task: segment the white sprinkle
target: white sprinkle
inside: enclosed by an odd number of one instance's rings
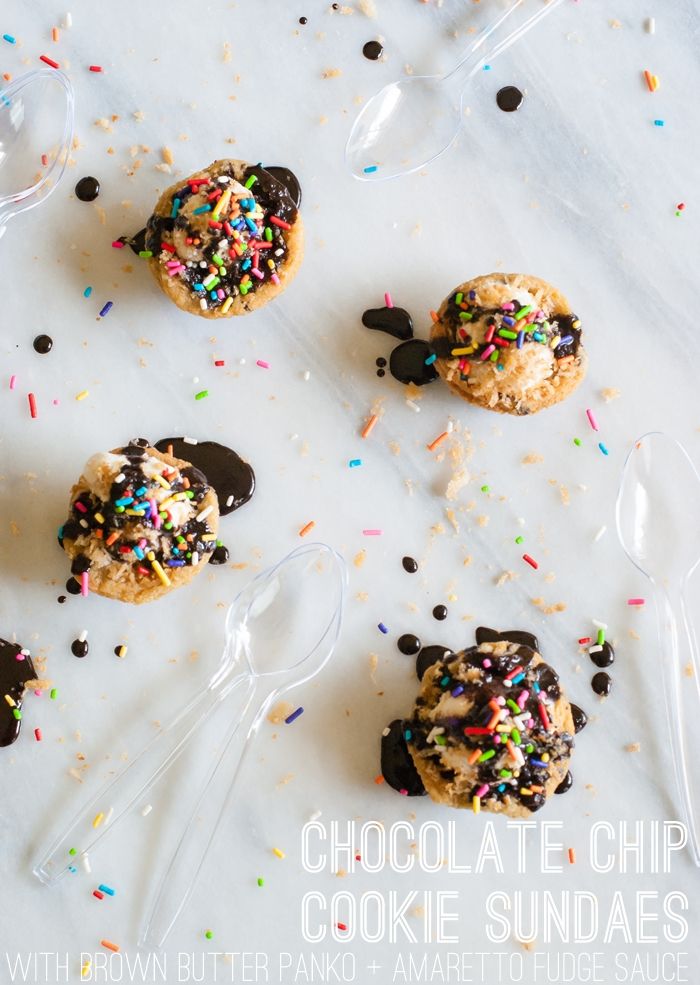
[[[196,521],[201,521],[205,519],[213,510],[213,506],[209,505],[199,512],[196,517]]]
[[[517,522],[520,527],[524,527],[526,525],[526,521],[524,517],[519,517],[516,522]]]
[[[124,481],[125,477],[124,473],[119,473],[116,477],[114,481],[118,483],[120,483]]]
[[[603,651],[603,649],[604,649],[602,645],[595,645],[591,647],[588,649],[589,654],[595,654]]]
[[[114,809],[111,805],[104,819],[104,825],[107,826],[110,822],[114,812]]]
[[[72,27],[73,20],[72,19],[72,15],[70,12],[66,12],[64,19],[64,26],[68,29]]]
[[[199,267],[202,268],[206,268],[209,266],[208,265],[207,261],[200,261],[199,263]]]
[[[447,423],[446,429],[447,433],[452,433],[454,429],[454,423],[450,418]]]
[[[278,249],[274,251],[274,253],[275,256],[281,256],[284,252],[285,251],[281,248]]]
[[[195,384],[199,383],[199,378],[198,376],[194,376],[191,381]]]
[[[420,412],[421,408],[417,403],[412,400],[408,399],[406,402],[407,406],[411,408],[416,413]]]
[[[152,805],[148,804],[149,805],[144,806],[142,810],[141,811],[141,816],[146,817],[152,810]]]
[[[647,33],[651,35],[655,34],[655,18],[650,17],[645,20],[645,29]]]
[[[600,629],[607,630],[608,627],[606,623],[599,621],[595,619],[591,619],[592,623],[598,628]]]
[[[227,499],[225,504],[227,508],[230,508],[233,504],[234,500],[234,496],[230,495]]]
[[[20,652],[24,657],[30,656],[30,651],[25,648],[21,648]]]
[[[382,734],[384,738],[390,734],[390,728],[386,727],[383,731]]]
[[[89,859],[87,853],[82,853],[81,858],[83,867],[85,872],[89,874],[91,873],[91,867]]]
[[[593,538],[594,542],[598,542],[604,535],[606,532],[607,528],[604,524],[598,531]]]
[[[239,359],[239,365],[244,365],[246,364],[246,360],[244,357]]]
[[[189,445],[196,445],[198,444],[198,440],[188,436],[184,436],[182,440],[184,444],[185,443]]]
[[[207,303],[206,299],[202,298],[203,299],[200,299],[199,305],[201,310],[206,310],[208,306]]]
[[[290,435],[290,440],[293,441],[297,440],[299,436],[298,433],[294,433]]]
[[[303,374],[303,378],[306,382],[307,381],[309,380],[311,375],[310,371],[306,370]]]
[[[230,179],[230,177],[225,175],[220,175],[217,179],[219,183],[224,184],[225,184],[229,183]]]
[[[86,520],[84,519],[82,519],[79,521],[81,526],[87,529],[88,528],[88,524]]]
[[[192,566],[196,566],[199,562],[199,556],[198,552],[192,552],[191,561]]]
[[[322,815],[322,811],[318,810],[315,810],[309,817],[309,821],[315,821],[319,819]]]
[[[85,639],[86,641],[88,634],[88,632],[85,628],[80,634],[78,638],[80,642],[85,642]]]

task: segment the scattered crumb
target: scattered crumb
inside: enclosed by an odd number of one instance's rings
[[[601,396],[606,403],[608,403],[620,397],[622,392],[617,388],[611,387],[609,388],[605,388],[601,390]]]
[[[693,664],[689,663],[684,666],[684,676],[691,678],[694,676]]]
[[[535,452],[531,452],[526,455],[522,458],[521,464],[525,465],[534,464],[540,463],[544,461],[544,456]]]
[[[276,704],[273,707],[267,715],[267,720],[274,725],[278,725],[284,723],[285,719],[294,711],[294,706],[286,701],[281,701]]]
[[[629,629],[628,631],[629,635],[632,639],[639,640],[640,638],[639,634],[633,629]]]
[[[282,777],[276,785],[278,789],[289,784],[295,777],[295,773],[289,773]]]
[[[145,119],[145,114],[142,110],[138,110],[133,112],[133,118],[138,122],[143,122]]]
[[[557,612],[565,611],[567,607],[566,603],[560,602],[549,605],[545,603],[544,599],[540,597],[536,597],[531,599],[532,604],[539,609],[544,615],[550,615]]]
[[[639,752],[641,748],[641,743],[637,742],[627,744],[624,748],[626,752],[631,753],[635,753]]]
[[[353,560],[354,566],[358,568],[362,567],[366,559],[366,549],[361,549],[355,556]]]
[[[376,18],[377,14],[376,6],[374,0],[359,0],[358,5],[359,10],[366,16],[371,19]]]
[[[488,524],[490,519],[488,515],[479,515],[477,518],[477,523],[479,527],[486,527]]]
[[[342,75],[342,70],[338,68],[334,68],[332,69],[328,69],[323,72],[321,76],[322,79],[327,79],[334,78],[338,77]]]
[[[514,571],[510,570],[506,570],[499,575],[495,580],[495,585],[499,587],[508,582],[517,579],[518,575]]]
[[[610,28],[615,29],[613,30],[621,29],[623,25],[621,21],[614,18],[609,20],[609,24]]]
[[[172,165],[174,162],[173,152],[167,145],[162,148],[161,154],[163,162],[168,165]]]

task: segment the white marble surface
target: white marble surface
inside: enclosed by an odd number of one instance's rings
[[[79,981],[79,951],[95,952],[104,936],[135,956],[138,926],[189,779],[185,771],[92,863],[94,871],[47,891],[30,875],[30,862],[55,822],[68,816],[212,670],[221,652],[223,609],[251,575],[299,544],[298,529],[313,518],[315,534],[344,553],[351,567],[345,630],[332,667],[299,697],[307,712],[291,729],[265,727],[203,879],[169,943],[173,951],[310,952],[300,932],[299,901],[306,890],[461,890],[460,951],[487,950],[482,905],[491,889],[590,890],[605,904],[622,885],[630,906],[637,890],[686,891],[697,923],[698,873],[685,855],[667,876],[595,874],[584,859],[591,822],[677,817],[662,724],[653,613],[628,609],[627,597],[647,594],[647,586],[622,555],[614,530],[613,504],[625,451],[648,428],[672,431],[700,459],[696,366],[700,350],[693,315],[697,292],[698,10],[691,1],[568,2],[477,80],[460,144],[426,173],[374,187],[352,181],[342,166],[343,143],[360,101],[412,64],[415,71],[447,68],[493,3],[446,0],[441,9],[409,0],[377,0],[377,17],[332,15],[326,0],[148,4],[71,2],[74,26],[51,44],[56,5],[5,0],[0,25],[22,43],[0,48],[0,70],[19,74],[45,52],[67,65],[76,88],[78,149],[64,183],[46,206],[16,221],[0,244],[3,269],[1,415],[0,629],[45,657],[60,698],[28,700],[22,739],[0,756],[0,952],[70,951],[69,981]],[[581,861],[558,877],[516,873],[513,837],[499,821],[506,875],[310,875],[301,869],[299,832],[311,812],[322,810],[324,819],[454,821],[467,859],[487,820],[405,800],[374,784],[381,728],[409,710],[416,687],[410,660],[397,652],[395,639],[406,630],[454,647],[470,643],[477,623],[535,629],[571,694],[593,717],[575,752],[575,789],[536,818],[561,822]],[[56,605],[69,568],[55,541],[69,487],[89,454],[142,434],[154,439],[173,432],[223,440],[253,462],[259,482],[254,500],[222,525],[235,565],[205,573],[191,588],[138,611],[95,597]],[[359,316],[387,291],[413,314],[418,334],[427,333],[427,312],[464,278],[494,269],[532,272],[560,286],[583,318],[590,361],[588,378],[573,399],[532,419],[503,419],[461,403],[438,384],[425,391],[415,414],[398,384],[375,376],[374,360],[390,353],[390,338],[363,330]],[[226,155],[290,165],[302,180],[308,236],[304,269],[276,307],[216,326],[179,313],[160,296],[137,258],[109,247],[116,235],[138,230],[168,176],[155,169],[163,146],[172,148],[178,175]],[[590,692],[591,665],[575,641],[593,630],[592,618],[605,621],[617,646],[614,694],[602,704]],[[424,446],[453,420],[455,448],[468,447],[471,481],[452,505],[445,498],[451,459]],[[352,942],[360,981],[390,982],[398,945]],[[495,107],[494,92],[512,81],[528,93],[520,113],[506,116]],[[94,207],[75,201],[72,185],[84,173],[99,176],[103,192]],[[376,65],[362,58],[361,44],[379,34],[386,40],[387,61]],[[693,940],[634,948],[645,953],[686,950],[697,965],[700,949]],[[83,628],[89,631],[90,655],[81,662],[70,655],[70,643]],[[610,456],[600,454],[584,408],[594,407]],[[369,440],[359,430],[378,399],[385,413]],[[55,338],[53,353],[39,357],[30,343],[40,331]],[[92,899],[93,878],[118,888],[114,900]],[[524,566],[513,537],[521,533],[540,570]],[[661,77],[661,89],[651,96],[640,77],[646,67]],[[568,948],[610,954],[628,949],[618,942]],[[531,599],[566,603],[566,610],[545,617]],[[422,559],[418,576],[402,573],[403,554]],[[432,605],[446,600],[450,613],[442,625],[431,619]],[[36,393],[40,417],[30,420],[25,396]],[[600,391],[619,387],[620,398],[606,405]],[[108,298],[115,306],[103,322],[94,317]],[[128,657],[118,661],[112,647],[128,640]],[[656,16],[656,35],[643,31],[646,16]],[[494,950],[526,954],[513,940]],[[218,958],[218,974],[230,981],[230,965]],[[111,133],[93,124],[115,114]],[[383,529],[380,539],[361,536],[367,527]],[[537,464],[520,464],[531,451],[544,458]]]

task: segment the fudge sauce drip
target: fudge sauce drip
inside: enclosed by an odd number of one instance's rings
[[[536,652],[540,652],[539,641],[535,635],[524,631],[514,630],[510,630],[502,632],[486,627],[478,627],[475,632],[475,636],[477,645],[487,642],[507,641],[519,644],[528,647]]]
[[[416,674],[419,681],[421,681],[426,671],[440,661],[445,661],[448,655],[454,653],[449,648],[441,645],[429,645],[421,649],[418,655],[416,663]]]
[[[437,379],[438,375],[433,363],[425,363],[433,354],[431,346],[427,341],[420,339],[410,339],[395,347],[390,356],[389,366],[391,374],[400,382],[404,384],[412,383],[421,386],[432,382]]]
[[[580,344],[581,322],[574,313],[558,313],[548,317],[535,305],[523,305],[516,298],[498,307],[485,308],[479,305],[476,290],[465,294],[459,291],[451,295],[438,321],[446,330],[445,339],[433,339],[432,346],[439,358],[456,360],[467,359],[474,362],[480,361],[484,352],[493,345],[495,351],[535,344],[552,347],[556,360],[576,355]],[[472,351],[453,353],[453,349],[466,349]]]
[[[381,745],[381,772],[386,782],[395,790],[407,796],[422,796],[427,793],[407,746],[406,735],[407,724],[400,720],[395,720],[389,726],[386,734],[382,736]]]
[[[158,440],[153,447],[165,453],[171,445],[173,456],[191,462],[206,478],[207,483],[214,489],[218,497],[220,514],[227,515],[248,502],[252,497],[255,487],[255,476],[252,468],[233,450],[221,444],[211,441],[192,443],[181,437],[172,437]]]
[[[278,276],[277,271],[285,266],[288,256],[288,234],[298,218],[298,207],[284,183],[270,170],[257,165],[239,169],[230,162],[214,178],[206,172],[183,183],[166,205],[164,213],[153,213],[146,226],[145,250],[167,268],[168,275],[180,278],[203,308],[215,309],[227,304],[228,299],[248,295]]]
[[[265,166],[264,170],[284,186],[288,193],[297,210],[300,208],[302,199],[302,190],[299,181],[294,173],[288,168],[281,166]]]
[[[385,306],[377,309],[367,309],[362,316],[362,323],[367,328],[383,332],[401,340],[408,340],[413,338],[413,324],[410,314],[405,309],[393,306],[389,307]]]
[[[36,680],[36,673],[30,656],[24,655],[18,659],[22,649],[20,645],[0,639],[0,746],[8,746],[18,739],[21,727],[21,717],[16,717],[16,713],[21,715],[25,685],[28,681]],[[5,699],[6,694],[14,703],[14,707]]]
[[[108,501],[99,500],[91,491],[82,491],[72,503],[69,516],[59,533],[59,542],[62,546],[65,539],[76,542],[78,549],[97,544],[112,562],[131,565],[137,574],[146,579],[153,579],[157,575],[147,554],[152,551],[155,559],[167,573],[174,568],[196,565],[215,549],[216,539],[205,517],[198,519],[198,509],[209,488],[207,478],[194,466],[181,469],[161,463],[158,473],[160,481],[147,475],[143,468],[150,459],[146,450],[149,444],[145,439],[137,439],[118,451],[127,459],[112,484]],[[71,572],[76,578],[66,583],[67,590],[73,594],[80,593],[79,577],[92,566],[90,559],[84,553],[79,553],[72,559]],[[174,517],[174,509],[185,505],[185,522],[178,523]],[[155,501],[155,515],[150,504]]]
[[[603,644],[591,646],[588,652],[591,660],[598,668],[606,668],[610,666],[614,663],[615,657],[614,650],[612,646],[608,641],[604,641]]]

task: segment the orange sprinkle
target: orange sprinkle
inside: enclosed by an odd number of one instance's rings
[[[57,27],[53,27],[52,30],[52,40],[57,43],[59,40],[60,34],[59,36],[59,31]]]
[[[171,443],[167,445],[166,453],[171,457],[173,457],[173,447],[172,443]]]
[[[426,446],[429,451],[432,451],[440,445],[448,436],[448,432],[445,431],[432,441],[432,442]]]
[[[2,76],[4,80],[10,82],[12,77],[11,74],[6,72],[7,73],[3,73],[3,76]]]
[[[101,946],[116,953],[118,953],[120,949],[119,946],[105,939],[99,941]]]
[[[576,863],[576,853],[574,848],[568,848],[568,855],[569,863],[573,865]]]
[[[99,539],[103,538],[104,535],[104,531],[100,528],[96,528],[93,532],[95,536]]]
[[[118,538],[121,534],[117,531],[113,531],[106,540],[105,542],[107,546],[111,546]]]
[[[374,778],[374,780],[375,784],[379,785],[384,782],[384,778],[382,774],[378,775]]]
[[[188,476],[183,476],[182,479],[183,488],[188,489],[190,488],[190,480],[186,477]]]
[[[500,709],[493,713],[492,717],[486,727],[490,730],[496,729],[495,728],[500,719]]]
[[[511,739],[509,739],[505,742],[511,759],[515,762],[519,762],[518,758],[516,754],[514,745]]]
[[[299,537],[303,537],[312,530],[315,526],[315,522],[313,520],[309,522],[299,530]]]
[[[432,310],[431,309],[429,313],[433,322],[436,323],[439,321],[439,316],[436,311]]]
[[[361,433],[361,437],[364,439],[367,438],[375,426],[378,420],[378,416],[373,413],[367,421]]]
[[[647,70],[644,70],[644,75],[649,91],[652,92],[657,91],[659,83],[658,77],[654,75]]]
[[[473,765],[479,759],[482,754],[482,750],[476,747],[468,757],[468,764]]]

